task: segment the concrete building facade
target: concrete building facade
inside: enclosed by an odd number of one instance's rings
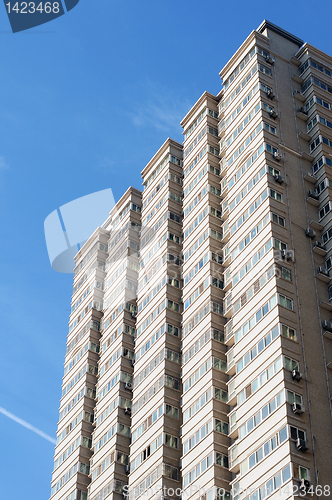
[[[168,138],[142,172],[143,192],[130,187],[101,226],[77,253],[52,487],[51,500],[158,499],[187,498],[213,500],[251,500],[330,497],[332,461],[332,288],[330,275],[332,264],[332,57],[267,21],[254,30],[220,72],[224,87],[217,96],[205,92],[181,122],[184,136],[183,145]]]

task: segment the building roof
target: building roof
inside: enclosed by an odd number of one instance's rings
[[[261,24],[257,29],[258,32],[263,33],[264,29],[269,29],[282,36],[292,42],[296,44],[300,47],[303,45],[304,41],[281,28],[267,20],[264,20]]]

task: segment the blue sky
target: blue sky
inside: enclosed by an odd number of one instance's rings
[[[48,214],[65,203],[98,190],[112,188],[116,201],[130,184],[137,188],[141,186],[140,172],[168,136],[182,142],[180,121],[204,90],[217,94],[221,87],[219,71],[246,37],[266,18],[324,51],[331,53],[330,2],[289,1],[269,2],[169,0],[143,1],[82,0],[71,12],[48,24],[26,32],[11,34],[4,6],[0,10],[0,55],[1,67],[0,90],[0,230],[1,252],[0,269],[1,353],[0,406],[49,435],[55,438],[73,277],[54,272],[49,263],[44,239],[43,222]],[[0,412],[2,498],[37,500],[49,499],[54,448],[53,444]]]

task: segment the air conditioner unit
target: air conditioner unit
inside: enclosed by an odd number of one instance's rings
[[[308,193],[308,197],[310,197],[316,200],[319,200],[319,194],[315,191],[309,190]]]
[[[131,415],[131,408],[129,407],[125,407],[124,409],[124,413],[128,415]]]
[[[303,405],[295,402],[292,405],[292,409],[294,414],[295,413],[299,415],[300,415],[304,412],[304,408]]]
[[[266,92],[267,97],[271,99],[272,100],[275,96],[272,90],[270,89],[269,88]]]
[[[319,248],[324,249],[324,247],[321,242],[317,241],[315,241],[314,246],[315,247]]]
[[[314,239],[316,236],[316,235],[315,231],[311,230],[313,229],[307,228],[305,231],[306,236],[312,238],[310,239]]]
[[[300,438],[299,437],[296,441],[296,446],[299,451],[307,451],[308,449],[307,442],[304,440]]]
[[[129,382],[125,382],[124,387],[126,390],[132,391],[133,389],[133,384]]]
[[[292,371],[292,376],[293,380],[300,381],[302,379],[302,375],[298,370],[294,369]]]
[[[271,118],[276,119],[278,115],[274,109],[272,109],[269,113],[271,117]]]
[[[286,259],[287,261],[292,260],[293,256],[291,251],[283,250],[282,249],[281,254],[282,259]]]
[[[130,473],[130,465],[126,465],[125,468],[125,472],[128,476]]]
[[[300,490],[305,491],[309,490],[310,486],[310,482],[309,481],[305,479],[301,479],[300,482]]]
[[[267,63],[272,65],[273,63],[274,65],[274,59],[269,55],[268,54],[265,58],[265,59]]]
[[[282,184],[284,182],[284,178],[279,174],[275,174],[274,177],[275,181],[280,184]]]
[[[327,269],[320,266],[319,266],[317,270],[318,274],[322,274],[328,277],[329,277],[329,271]]]
[[[302,114],[308,115],[308,111],[303,107],[299,107],[301,108],[298,108],[297,112],[300,113],[304,113]]]
[[[323,329],[327,331],[332,333],[332,323],[330,321],[324,320],[322,323]]]
[[[273,158],[278,161],[280,161],[282,159],[282,155],[278,152],[276,150],[273,154]]]

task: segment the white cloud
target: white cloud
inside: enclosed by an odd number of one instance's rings
[[[42,431],[33,426],[27,422],[9,412],[3,408],[0,407],[0,413],[1,413],[17,423],[28,429],[54,444],[56,444],[56,440]]]
[[[148,94],[146,101],[143,100],[138,104],[133,103],[132,107],[131,120],[136,127],[152,126],[165,132],[181,133],[180,122],[191,107],[188,99],[182,99],[177,93],[173,93],[169,88],[157,86],[153,81],[149,80],[142,85],[142,94]]]

